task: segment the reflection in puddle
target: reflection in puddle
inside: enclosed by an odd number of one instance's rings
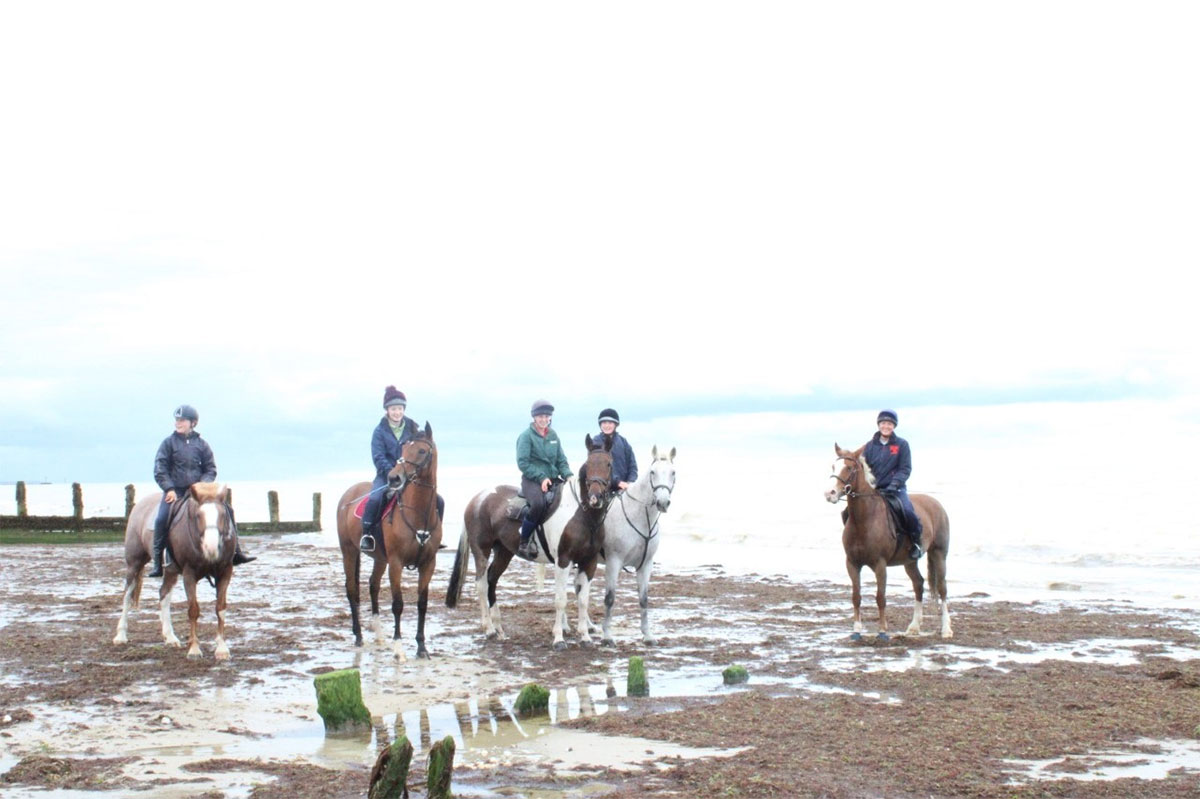
[[[1102,750],[1084,755],[1072,755],[1044,760],[1005,760],[1004,762],[1020,775],[1009,780],[1009,785],[1019,785],[1031,780],[1048,780],[1069,779],[1083,781],[1105,781],[1129,778],[1152,780],[1165,779],[1170,772],[1179,769],[1189,773],[1200,773],[1200,741],[1157,741],[1142,738],[1130,745],[1138,748]]]

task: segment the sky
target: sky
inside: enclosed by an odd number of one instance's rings
[[[813,3],[205,3],[44,3],[0,7],[0,480],[143,481],[178,403],[194,404],[225,476],[258,479],[364,467],[386,384],[409,394],[409,413],[465,461],[505,461],[535,399],[556,404],[555,426],[574,440],[610,405],[646,436],[727,425],[760,431],[795,414],[861,414],[866,430],[884,405],[954,419],[953,409],[1130,403],[1142,413],[1188,419],[1200,384],[1192,335],[1200,176],[1199,11],[1192,3]]]

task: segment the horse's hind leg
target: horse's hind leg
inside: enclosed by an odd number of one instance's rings
[[[934,549],[929,552],[928,566],[931,590],[937,598],[939,603],[940,625],[940,634],[942,638],[953,638],[953,633],[947,597],[946,574],[946,553],[941,550]]]
[[[586,646],[592,644],[591,635],[600,632],[592,623],[589,615],[590,593],[591,582],[594,577],[597,566],[597,560],[593,559],[590,563],[578,567],[575,582],[576,595],[578,614],[577,633],[581,645]]]
[[[490,639],[494,636],[503,641],[507,637],[503,629],[501,618],[501,610],[497,600],[496,591],[499,578],[503,574],[512,558],[512,554],[502,547],[497,547],[494,551],[491,565],[486,570],[486,595],[481,591],[481,603],[483,607],[485,623],[485,631]]]
[[[566,625],[566,607],[567,603],[566,590],[566,585],[569,566],[563,567],[556,563],[554,567],[555,576],[554,593],[554,620],[552,628],[554,649],[559,651],[567,649],[563,636]]]
[[[360,577],[361,559],[357,549],[352,549],[344,544],[342,545],[343,564],[345,579],[345,591],[350,609],[352,621],[352,632],[354,636],[356,647],[361,647],[363,643],[361,628],[359,607],[360,601]]]
[[[170,595],[178,576],[177,572],[172,571],[165,573],[160,589],[159,608],[162,634],[165,643],[177,647],[183,644],[174,632],[171,618],[170,601]]]
[[[639,601],[641,616],[641,630],[643,638],[643,645],[652,646],[656,644],[656,640],[650,634],[648,615],[649,607],[649,584],[652,561],[647,561],[637,573]]]
[[[125,584],[122,600],[122,609],[113,643],[119,645],[127,643],[127,621],[129,612],[136,603],[136,598],[140,591],[141,573],[142,565],[135,569],[127,568]]]
[[[224,637],[225,615],[227,604],[227,591],[233,571],[231,564],[218,578],[216,586],[216,603],[217,631],[214,654],[215,660],[227,660],[231,656]]]
[[[906,563],[904,567],[912,582],[915,598],[912,621],[904,634],[915,636],[921,635],[921,625],[923,618],[923,596],[924,580],[916,563]]]

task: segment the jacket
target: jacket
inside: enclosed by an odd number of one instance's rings
[[[217,471],[211,447],[194,430],[187,436],[172,432],[161,444],[156,455],[154,469],[155,481],[164,492],[174,490],[179,495],[196,482],[215,482]]]
[[[614,490],[619,482],[633,483],[637,480],[638,474],[636,460],[631,446],[625,438],[618,432],[614,432],[612,436],[613,442],[610,450],[612,458],[612,486]],[[605,436],[602,432],[598,438],[602,440]]]
[[[416,423],[409,417],[405,417],[401,424],[403,429],[398,440],[394,434],[388,419],[385,414],[373,432],[371,444],[371,452],[372,460],[376,468],[377,477],[386,477],[399,460],[401,456],[403,444],[415,437],[418,431]]]
[[[863,455],[875,478],[875,489],[881,490],[906,491],[906,484],[912,470],[910,449],[907,441],[893,434],[886,445],[880,442],[880,433],[877,432],[866,446]]]
[[[564,480],[570,476],[571,472],[557,432],[550,427],[544,437],[538,434],[531,423],[519,436],[516,443],[517,464],[524,478],[540,483],[542,480],[560,478]]]

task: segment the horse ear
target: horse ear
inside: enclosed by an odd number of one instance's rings
[[[589,452],[593,449],[593,440],[590,434],[585,434],[585,443],[586,451]]]
[[[669,458],[672,463],[674,461],[676,453],[676,448],[672,447],[669,454]]]
[[[604,441],[604,452],[611,452],[614,442],[614,437],[609,436],[605,436]]]
[[[651,461],[656,460],[658,459],[657,450],[657,445],[652,446],[652,454]]]
[[[425,437],[432,441],[433,437],[432,429],[430,423],[426,421],[424,429],[424,433]]]

